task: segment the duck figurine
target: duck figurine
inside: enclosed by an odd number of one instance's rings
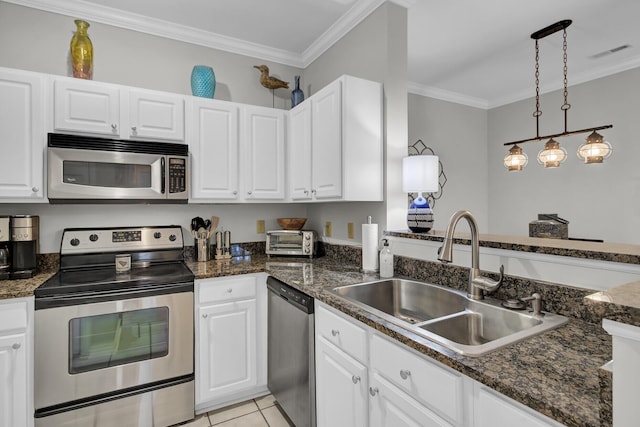
[[[281,80],[274,77],[269,76],[269,70],[268,66],[264,65],[254,65],[254,69],[255,68],[261,71],[260,80],[261,85],[269,89],[285,88],[287,89],[289,88],[288,84],[290,83]]]

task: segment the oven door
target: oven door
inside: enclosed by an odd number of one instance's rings
[[[193,292],[177,293],[122,300],[36,310],[35,315],[35,408],[39,409],[76,400],[115,392],[186,375],[193,374]]]
[[[48,197],[54,201],[77,200],[143,200],[166,199],[168,191],[167,186],[167,173],[166,156],[159,154],[151,154],[48,147]]]

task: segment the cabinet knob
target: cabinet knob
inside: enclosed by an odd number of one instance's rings
[[[252,191],[248,191],[247,194],[250,195],[252,194]]]
[[[400,377],[404,380],[406,380],[411,374],[410,370],[406,370],[402,369],[404,370],[400,370]]]
[[[135,133],[137,132],[137,128],[136,126],[132,126],[131,129],[132,132]]]
[[[112,122],[111,127],[112,131],[115,132],[117,131],[117,124],[113,123]]]
[[[313,195],[314,194],[315,196],[316,192],[316,189],[312,189],[311,191]]]
[[[234,190],[233,193],[233,195],[237,195],[238,191],[236,190]]]
[[[208,313],[207,315],[206,313],[202,315],[203,318],[207,318],[208,317]]]
[[[35,186],[33,188],[32,186],[32,191],[33,193],[37,193],[39,192],[39,188]]]
[[[228,293],[232,293],[233,289],[232,291],[232,288],[229,288],[225,291]]]
[[[355,385],[356,384],[361,380],[360,376],[353,375],[352,377],[352,381]]]
[[[19,343],[14,343],[12,346],[12,347],[14,350],[18,350],[21,346],[21,344]]]
[[[304,194],[307,195],[309,194],[309,191],[308,190],[304,190]]]
[[[377,387],[369,387],[369,392],[371,396],[375,396],[379,391]]]
[[[331,332],[332,336],[334,336],[334,337],[338,335],[339,335],[340,331],[339,333],[339,330],[332,329]]]

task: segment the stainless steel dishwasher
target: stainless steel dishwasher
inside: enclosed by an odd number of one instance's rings
[[[315,402],[315,365],[314,324],[314,302],[313,298],[286,284],[270,276],[267,280],[268,294],[268,387],[279,405],[296,427],[314,427],[316,423]]]

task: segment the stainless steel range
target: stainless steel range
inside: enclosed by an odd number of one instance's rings
[[[194,415],[193,292],[194,276],[184,263],[182,230],[180,226],[135,227],[64,230],[60,250],[61,271],[35,290],[35,427],[77,426],[116,427],[167,426],[191,419]]]

